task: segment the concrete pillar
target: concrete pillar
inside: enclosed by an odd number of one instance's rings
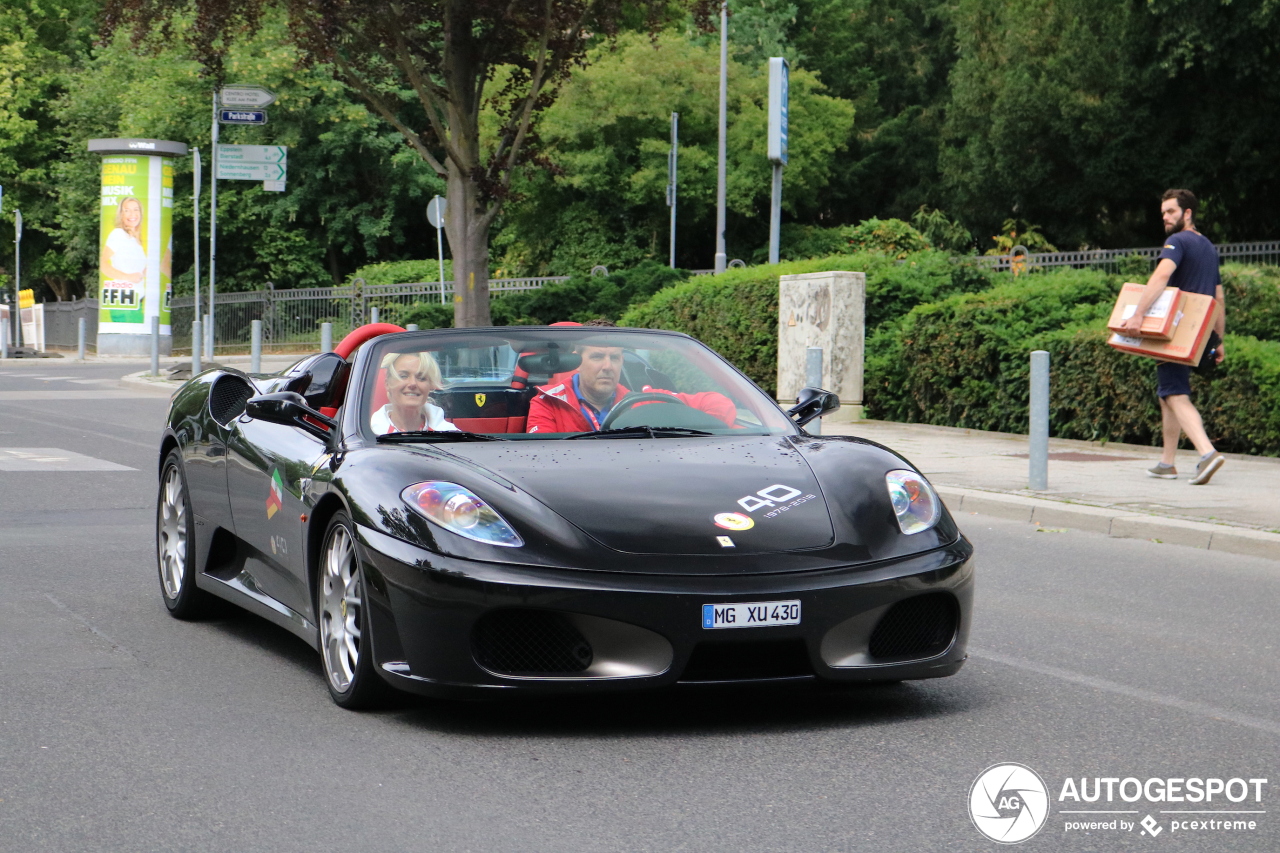
[[[842,407],[826,417],[833,422],[854,422],[862,418],[865,329],[865,273],[833,270],[833,272],[780,276],[777,397],[784,408],[794,404],[797,393],[806,383],[807,349],[818,346],[824,351],[822,388],[837,393]]]

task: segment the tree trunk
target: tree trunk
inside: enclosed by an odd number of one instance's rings
[[[489,231],[492,218],[480,197],[480,186],[468,175],[463,175],[451,160],[448,165],[446,231],[453,259],[455,326],[459,328],[491,325],[489,294]]]

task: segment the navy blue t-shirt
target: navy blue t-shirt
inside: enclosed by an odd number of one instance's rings
[[[1213,298],[1216,294],[1216,288],[1221,282],[1219,271],[1219,255],[1213,244],[1201,234],[1185,230],[1168,235],[1158,258],[1172,260],[1177,266],[1168,283],[1185,291],[1207,295]]]

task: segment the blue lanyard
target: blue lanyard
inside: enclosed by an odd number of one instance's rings
[[[591,428],[598,431],[601,427],[600,422],[607,418],[609,412],[613,407],[611,406],[598,412],[590,406],[581,395],[579,379],[579,375],[575,373],[572,380],[573,388],[575,395],[579,402],[580,409]]]

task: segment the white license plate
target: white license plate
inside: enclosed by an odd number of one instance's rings
[[[788,601],[752,602],[725,604],[704,604],[702,614],[702,628],[709,629],[765,627],[801,624],[801,604],[799,600]]]

